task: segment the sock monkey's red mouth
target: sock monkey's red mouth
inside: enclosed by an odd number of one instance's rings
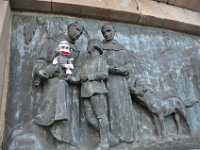
[[[59,52],[63,55],[67,55],[71,53],[68,51],[61,51]]]

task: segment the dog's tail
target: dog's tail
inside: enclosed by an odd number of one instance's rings
[[[199,100],[191,100],[193,101],[184,102],[182,103],[186,106],[185,107],[189,108],[187,107],[192,107],[196,104],[200,102]]]
[[[179,97],[178,96],[179,100],[181,100],[185,107],[188,107],[186,108],[192,107],[196,104],[200,102],[199,100],[192,100],[184,101]]]

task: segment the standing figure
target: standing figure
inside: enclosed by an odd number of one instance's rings
[[[58,46],[57,51],[57,56],[54,58],[53,63],[54,65],[58,65],[63,68],[66,69],[66,73],[67,75],[72,74],[71,68],[72,69],[74,69],[74,67],[72,63],[73,59],[74,58],[70,58],[70,56],[71,52],[70,47],[67,41],[61,41]]]
[[[114,27],[109,24],[104,24],[101,29],[102,35],[103,33],[104,41],[102,42],[103,50],[103,56],[105,57],[108,64],[109,74],[107,83],[108,95],[109,117],[110,129],[112,134],[121,142],[133,142],[135,138],[135,128],[136,128],[135,124],[136,124],[135,120],[133,107],[131,97],[129,91],[127,79],[128,77],[130,67],[129,60],[129,56],[127,52],[128,51],[123,48],[125,47],[121,45],[115,40],[114,39],[115,31]]]
[[[106,95],[108,92],[105,83],[108,77],[108,72],[106,62],[99,56],[103,53],[100,41],[99,41],[95,39],[89,41],[88,46],[88,51],[89,55],[88,59],[85,64],[84,64],[80,73],[80,78],[82,83],[81,88],[81,97],[84,101],[85,107],[86,109],[91,108],[98,121],[99,127],[100,136],[100,140],[99,144],[96,149],[97,150],[105,150],[109,148],[109,137],[108,139],[109,133],[109,127],[108,118],[107,99]]]
[[[41,102],[38,106],[37,114],[34,119],[34,123],[41,126],[46,127],[50,133],[56,140],[61,142],[70,144],[78,147],[80,145],[79,124],[79,96],[77,84],[73,77],[76,73],[79,67],[78,60],[80,60],[80,52],[75,45],[75,41],[79,39],[83,31],[83,27],[77,23],[73,23],[68,26],[68,32],[67,36],[57,36],[48,39],[46,43],[43,45],[42,50],[37,60],[33,73],[33,84],[37,85],[43,88]],[[52,64],[57,52],[55,50],[60,42],[66,40],[71,48],[71,55],[70,57],[74,59],[74,66],[73,75],[67,76],[64,69],[60,69],[55,65]]]

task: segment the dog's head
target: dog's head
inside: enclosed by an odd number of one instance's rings
[[[143,97],[145,95],[147,95],[155,93],[153,89],[151,84],[149,84],[144,80],[140,79],[136,79],[134,83],[133,81],[131,85],[130,83],[130,92],[131,94],[136,96]]]
[[[130,84],[130,93],[133,95],[137,96],[138,97],[139,96],[140,97],[144,96],[143,95],[146,91],[145,86],[139,82],[138,82],[137,78],[136,81],[134,83]]]

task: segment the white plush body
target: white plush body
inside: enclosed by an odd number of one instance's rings
[[[67,75],[72,74],[72,71],[70,71],[74,69],[74,65],[72,64],[73,58],[70,58],[71,50],[71,49],[68,42],[64,40],[65,41],[61,41],[58,46],[57,51],[60,54],[54,58],[53,63],[55,65],[59,64],[64,68],[66,69],[66,73]]]
[[[68,74],[68,75],[73,73],[71,72],[73,71],[70,71],[74,69],[74,65],[72,64],[73,58],[69,58],[66,56],[60,55],[56,57],[55,57],[53,61],[53,63],[54,65],[59,64],[61,64],[62,67],[66,69],[66,74]]]

